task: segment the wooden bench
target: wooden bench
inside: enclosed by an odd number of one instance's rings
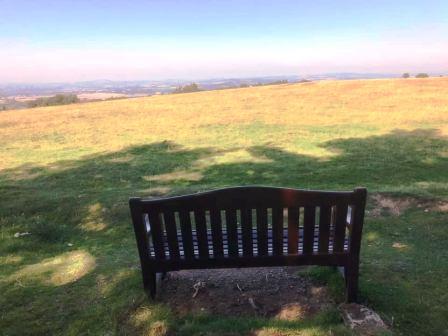
[[[343,267],[346,286],[346,302],[356,301],[357,297],[359,257],[365,205],[367,192],[365,188],[358,188],[351,192],[313,191],[293,189],[255,186],[229,188],[183,196],[155,199],[130,198],[130,206],[142,271],[144,288],[153,299],[156,293],[156,274],[177,270],[188,269],[307,265],[322,265]]]

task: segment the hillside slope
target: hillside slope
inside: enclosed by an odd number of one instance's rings
[[[4,112],[0,114],[0,142],[5,145],[0,148],[1,161],[0,169],[11,168],[26,164],[51,164],[60,160],[80,158],[84,155],[118,150],[131,146],[159,141],[171,141],[183,146],[192,147],[213,145],[219,148],[229,148],[269,143],[297,153],[323,156],[332,154],[319,147],[319,143],[337,138],[360,137],[384,134],[395,129],[410,130],[418,128],[436,129],[442,134],[448,134],[448,78],[418,79],[330,81],[237,89],[151,97]]]
[[[128,206],[129,196],[151,197],[187,193],[233,185],[267,185],[320,189],[351,189],[357,186],[367,186],[369,195],[362,245],[360,284],[360,301],[378,311],[398,335],[415,336],[443,335],[448,329],[447,289],[448,285],[448,78],[429,79],[337,81],[259,87],[163,96],[3,112],[0,116],[0,329],[4,335],[299,335],[312,336],[351,335],[342,324],[337,308],[343,292],[342,280],[337,272],[313,269],[296,277],[313,286],[315,293],[325,293],[327,302],[335,302],[324,309],[318,308],[313,316],[287,321],[256,316],[241,316],[233,306],[214,298],[229,314],[215,315],[202,311],[179,314],[163,301],[149,302],[142,290],[138,256]],[[229,283],[226,297],[242,305],[247,304],[247,291],[241,279],[242,292]],[[193,289],[184,284],[184,295],[177,293],[178,299],[188,305]],[[290,286],[281,296],[294,301]],[[197,273],[192,280],[209,282],[208,278]],[[305,301],[311,304],[309,293],[301,284]]]

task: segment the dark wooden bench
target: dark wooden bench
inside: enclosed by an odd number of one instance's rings
[[[357,298],[359,256],[366,198],[366,188],[358,188],[351,192],[313,191],[293,189],[255,186],[229,188],[183,196],[157,199],[130,198],[130,206],[142,270],[144,288],[153,299],[156,292],[156,274],[177,270],[186,269],[311,265],[322,265],[343,267],[346,286],[346,302],[354,302]]]

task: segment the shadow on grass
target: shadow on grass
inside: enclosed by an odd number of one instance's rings
[[[0,328],[10,334],[80,333],[83,329],[95,333],[122,331],[120,323],[145,300],[141,288],[137,256],[127,203],[129,196],[151,196],[177,194],[233,185],[260,184],[304,188],[337,189],[351,189],[356,186],[365,186],[371,190],[441,197],[448,196],[448,141],[433,130],[397,131],[386,135],[363,138],[334,140],[323,144],[324,148],[335,153],[332,157],[320,158],[288,152],[280,148],[261,146],[245,148],[254,160],[218,163],[214,160],[227,152],[211,148],[185,149],[181,145],[169,142],[156,143],[128,148],[119,152],[87,157],[82,160],[60,162],[50,167],[26,167],[3,171],[0,177],[0,192],[2,199],[0,206],[2,273],[2,315]],[[180,321],[159,305],[150,306],[151,316],[135,324],[164,320],[172,330],[181,330],[186,334],[197,332],[247,332],[255,328],[271,327],[273,322],[262,320],[234,324],[225,319],[212,322],[209,317],[199,317]],[[405,273],[416,288],[411,288],[397,278],[393,280],[401,294],[395,298],[395,306],[404,319],[419,318],[407,312],[410,304],[416,304],[411,298],[419,288],[418,279],[410,278],[412,273]],[[94,267],[87,273],[76,273],[78,268],[84,267],[82,258],[72,265],[61,264],[71,250],[94,261]],[[374,257],[388,265],[397,255],[380,251],[377,246],[365,246],[364,259]],[[425,227],[413,222],[411,217],[408,222],[419,234],[408,235],[406,230],[399,232],[409,239],[439,239],[425,235]],[[381,227],[377,231],[379,240],[389,240],[394,229]],[[365,299],[375,302],[369,295],[388,296],[385,291],[364,290],[360,288]],[[423,335],[427,332],[412,325],[403,329],[413,334]],[[27,276],[17,275],[18,271],[31,265],[36,272]],[[52,282],[53,277],[64,277],[57,273],[72,274],[68,281]],[[392,269],[379,269],[386,278],[395,273]],[[14,238],[16,232],[31,232],[29,236]],[[418,258],[419,266],[424,271],[427,267],[424,260]],[[281,328],[300,328],[297,324],[285,325]],[[446,258],[441,264],[441,270],[447,270]],[[368,219],[366,229],[367,234],[373,224]],[[376,277],[363,274],[364,280]],[[379,271],[370,266],[365,271]],[[323,322],[317,318],[315,328]],[[433,283],[437,289],[443,284]]]

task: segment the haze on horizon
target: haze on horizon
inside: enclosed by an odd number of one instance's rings
[[[187,79],[281,75],[301,75],[334,72],[385,72],[390,73],[413,72],[448,73],[448,1],[425,1],[409,0],[360,2],[355,0],[337,1],[296,1],[290,0],[272,1],[133,1],[52,1],[0,0],[0,83],[15,82],[50,82],[92,80],[96,79],[129,80],[179,78]]]

